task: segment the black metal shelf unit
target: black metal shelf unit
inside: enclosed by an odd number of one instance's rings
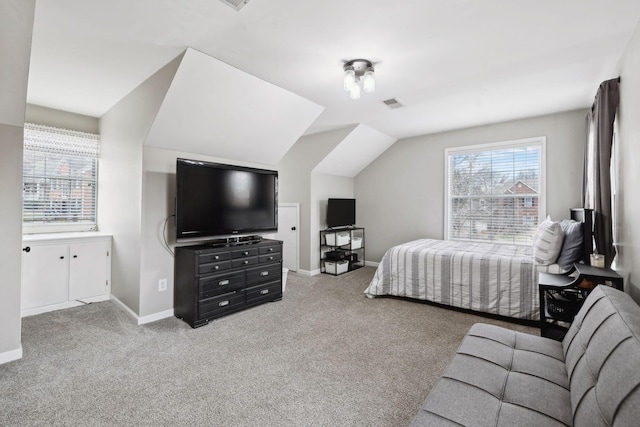
[[[358,269],[365,265],[365,229],[360,227],[349,227],[345,228],[337,228],[320,230],[320,269],[322,273],[337,275]]]

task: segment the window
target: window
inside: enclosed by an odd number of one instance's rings
[[[486,241],[515,244],[529,244],[535,228],[545,211],[545,178],[544,171],[546,138],[541,137],[530,139],[448,149],[445,151],[446,169],[446,189],[445,238],[451,240],[465,240]]]
[[[24,132],[23,184],[23,223],[25,232],[77,231],[95,229],[96,223],[97,174],[100,144],[98,135],[25,123]]]

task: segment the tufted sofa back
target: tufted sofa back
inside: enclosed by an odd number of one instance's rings
[[[626,294],[613,288],[601,285],[592,291],[574,320],[562,343],[570,386],[573,421],[574,426],[624,426],[637,425],[640,421],[640,307]]]

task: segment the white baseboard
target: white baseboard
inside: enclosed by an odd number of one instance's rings
[[[138,325],[141,325],[149,323],[166,318],[173,317],[174,313],[174,309],[171,309],[145,316],[143,316],[138,318]]]
[[[116,297],[112,295],[111,297],[111,301],[134,321],[138,325],[148,324],[149,323],[166,318],[174,316],[174,310],[172,309],[167,310],[149,315],[143,316],[139,316],[130,308]]]
[[[125,304],[116,297],[112,295],[111,296],[111,301],[129,317],[137,323],[138,321],[138,315],[131,309]]]
[[[105,294],[99,296],[87,298],[80,300],[69,301],[57,304],[48,305],[44,306],[27,309],[21,311],[21,317],[25,317],[29,316],[36,315],[48,312],[58,310],[81,306],[87,303],[99,302],[103,301],[107,301],[111,298],[109,294]]]
[[[310,277],[315,275],[320,274],[320,269],[310,271],[308,270],[297,269],[296,273],[299,274]]]
[[[11,350],[6,352],[0,353],[0,365],[3,364],[13,361],[21,359],[23,355],[23,351],[21,346],[19,349]]]
[[[365,266],[369,266],[378,268],[379,262],[365,261]]]

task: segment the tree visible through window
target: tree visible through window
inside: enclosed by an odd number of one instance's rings
[[[538,222],[544,211],[544,150],[545,138],[540,138],[452,149],[446,151],[447,176],[446,237],[451,240],[472,240],[522,244],[528,244]]]
[[[96,220],[97,176],[99,149],[99,139],[98,135],[25,123],[23,171],[23,223],[28,231],[82,230],[95,228]]]

